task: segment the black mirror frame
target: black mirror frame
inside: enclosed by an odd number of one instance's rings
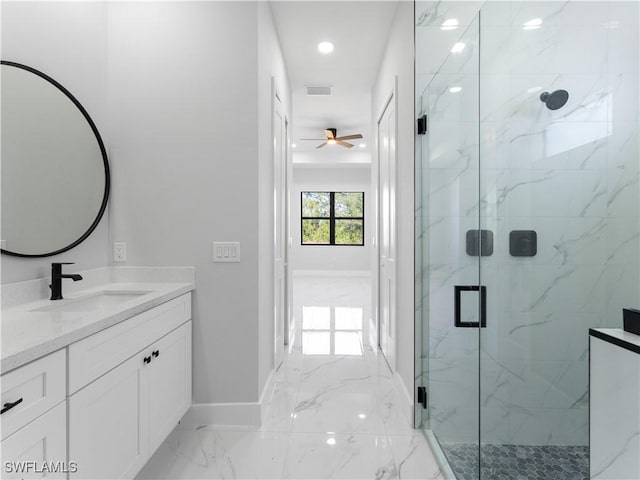
[[[19,257],[33,258],[53,256],[67,251],[75,247],[87,239],[97,226],[103,217],[108,201],[110,190],[110,175],[109,164],[106,150],[98,129],[86,110],[82,105],[67,89],[54,79],[40,71],[26,65],[10,61],[0,60],[0,65],[7,65],[25,70],[38,76],[47,81],[56,87],[76,106],[90,126],[93,133],[99,146],[103,161],[105,177],[105,188],[101,205],[96,217],[90,226],[78,239],[67,246],[48,253],[38,254],[26,254],[9,251],[10,250],[0,249],[1,254]]]

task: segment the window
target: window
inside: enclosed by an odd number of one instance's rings
[[[301,192],[301,245],[349,245],[364,246],[364,192]]]

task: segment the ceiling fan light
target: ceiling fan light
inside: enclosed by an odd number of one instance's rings
[[[336,144],[336,140],[332,139],[328,139],[330,140],[327,140],[327,143],[332,145],[335,144]]]

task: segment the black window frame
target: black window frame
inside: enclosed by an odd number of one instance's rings
[[[300,244],[304,246],[365,246],[365,192],[357,191],[307,191],[301,191],[300,200]],[[335,217],[335,193],[356,193],[362,195],[362,217]],[[362,222],[362,243],[335,243],[335,224],[336,220],[358,220]],[[329,193],[330,197],[329,203],[330,209],[330,215],[327,217],[308,217],[303,215],[304,209],[304,195],[308,193]],[[329,243],[304,243],[304,237],[303,232],[304,220],[329,220]]]

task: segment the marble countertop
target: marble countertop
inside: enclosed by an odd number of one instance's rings
[[[0,370],[2,374],[73,343],[147,310],[193,290],[194,282],[167,283],[133,282],[112,282],[65,294],[65,299],[56,301],[40,300],[10,307],[2,310],[2,316],[0,326],[1,339]],[[122,293],[139,292],[115,306],[102,308],[92,312],[72,311],[36,311],[39,309],[70,304],[100,294],[101,292]]]
[[[590,334],[604,340],[640,354],[640,336],[622,329],[614,328],[590,328]]]

